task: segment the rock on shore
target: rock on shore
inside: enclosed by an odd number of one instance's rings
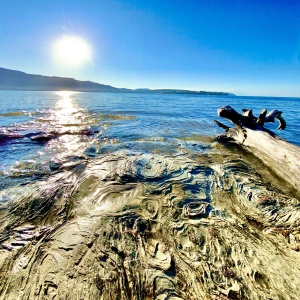
[[[214,149],[208,154],[199,154],[189,158],[185,155],[177,156],[141,155],[137,156],[107,155],[92,161],[85,160],[71,164],[61,164],[48,179],[25,187],[18,187],[18,195],[13,202],[2,203],[0,207],[0,299],[190,299],[296,299],[299,295],[300,253],[300,209],[298,192],[283,185],[266,169],[253,167],[258,162],[242,153],[222,149]],[[10,191],[15,194],[17,188]]]

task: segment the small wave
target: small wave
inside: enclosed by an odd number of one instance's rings
[[[53,118],[47,117],[49,118],[40,118],[36,119],[37,122],[42,123],[48,123],[56,121],[55,120],[55,118],[51,117]]]
[[[215,137],[211,136],[204,135],[198,134],[193,134],[189,136],[179,137],[177,138],[179,139],[187,142],[191,142],[193,141],[197,142],[212,143],[215,139]]]
[[[119,115],[107,114],[102,114],[98,115],[97,119],[100,120],[108,120],[106,119],[115,120],[132,120],[136,118],[136,116]]]
[[[10,140],[23,138],[25,136],[17,134],[16,133],[10,134],[8,134],[0,133],[0,143],[3,142]]]
[[[35,115],[38,113],[36,112],[20,111],[13,111],[11,112],[1,113],[0,116],[5,117],[13,117],[26,116],[24,115],[29,116]]]

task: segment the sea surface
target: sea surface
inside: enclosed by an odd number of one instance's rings
[[[5,189],[18,185],[26,185],[51,174],[59,169],[60,163],[69,160],[71,164],[82,158],[92,160],[110,154],[119,154],[131,156],[147,154],[156,155],[169,155],[174,156],[183,154],[192,155],[209,151],[216,136],[224,131],[214,124],[214,118],[230,126],[226,120],[221,120],[217,115],[217,108],[229,104],[240,113],[242,108],[253,109],[254,115],[258,115],[264,107],[269,111],[276,109],[283,111],[282,115],[287,123],[287,128],[283,131],[276,130],[278,124],[270,124],[266,126],[283,138],[295,144],[300,145],[300,117],[299,98],[257,97],[181,95],[165,94],[102,93],[55,92],[9,91],[0,91],[0,188],[1,193],[0,201],[9,201],[5,196]]]

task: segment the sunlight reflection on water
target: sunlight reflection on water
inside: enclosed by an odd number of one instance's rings
[[[70,123],[73,114],[79,111],[79,109],[80,109],[75,101],[72,97],[72,95],[76,94],[78,92],[64,91],[55,92],[55,94],[61,97],[57,100],[56,105],[56,115],[57,115],[59,122],[60,120],[62,124]]]
[[[57,132],[58,138],[50,141],[47,146],[48,149],[56,149],[60,151],[59,155],[65,155],[78,153],[78,149],[80,149],[79,144],[85,140],[81,135],[83,130],[85,130],[87,125],[91,122],[90,117],[87,113],[86,110],[79,106],[74,96],[80,92],[66,91],[59,91],[53,93],[59,97],[56,102],[55,109],[53,113],[54,120],[53,127]],[[64,153],[61,152],[63,149]]]

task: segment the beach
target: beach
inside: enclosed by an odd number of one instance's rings
[[[283,180],[257,158],[237,146],[220,143],[215,138],[223,131],[212,123],[220,106],[230,104],[236,109],[251,108],[258,114],[262,108],[282,110],[288,129],[277,134],[299,147],[299,109],[296,104],[299,99],[295,98],[135,94],[50,92],[24,92],[0,91],[0,96],[8,104],[0,111],[1,140],[0,241],[0,299],[297,299],[299,290],[300,255],[299,206],[300,192]],[[278,124],[269,124],[275,132]]]

